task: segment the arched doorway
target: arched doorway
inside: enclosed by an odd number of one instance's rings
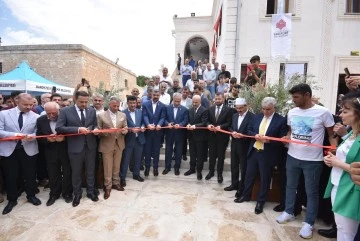
[[[206,59],[210,60],[209,59],[209,45],[207,41],[204,38],[200,37],[193,37],[186,43],[184,51],[184,59],[189,58],[190,58],[191,55],[195,61],[201,60],[203,61]]]

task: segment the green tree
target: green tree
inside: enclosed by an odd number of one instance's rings
[[[102,81],[100,81],[98,87],[95,87],[95,93],[98,93],[104,96],[104,106],[108,107],[108,105],[109,101],[112,96],[120,97],[120,93],[125,89],[123,88],[115,88],[113,85],[109,91],[108,92],[105,88],[105,83]]]
[[[139,75],[138,77],[137,75],[137,85],[143,87],[146,85],[145,80],[151,78],[143,75]]]

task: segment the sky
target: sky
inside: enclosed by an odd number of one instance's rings
[[[174,28],[173,15],[176,14],[180,17],[188,17],[193,12],[198,16],[207,16],[211,15],[213,0],[88,0],[0,0],[0,35],[3,45],[48,44],[82,44],[115,62],[119,58],[118,64],[132,71],[136,74],[150,76],[157,74],[161,64],[168,67],[171,74],[176,65],[175,40],[171,32]]]

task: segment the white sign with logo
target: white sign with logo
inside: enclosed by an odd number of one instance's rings
[[[290,59],[291,51],[291,13],[287,13],[289,14],[273,14],[272,16],[271,33],[271,58],[274,59]]]

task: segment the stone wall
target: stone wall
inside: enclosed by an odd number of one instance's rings
[[[121,66],[117,65],[105,57],[82,45],[20,45],[18,46],[0,46],[0,61],[3,67],[3,73],[10,71],[20,64],[21,60],[26,60],[28,63],[37,73],[50,80],[69,87],[75,87],[81,80],[81,78],[85,78],[90,81],[91,86],[98,87],[100,82],[104,82],[107,91],[113,86],[116,88],[125,88],[120,97],[126,96],[132,88],[136,86],[136,75],[129,70]],[[127,81],[127,86],[124,85]]]

